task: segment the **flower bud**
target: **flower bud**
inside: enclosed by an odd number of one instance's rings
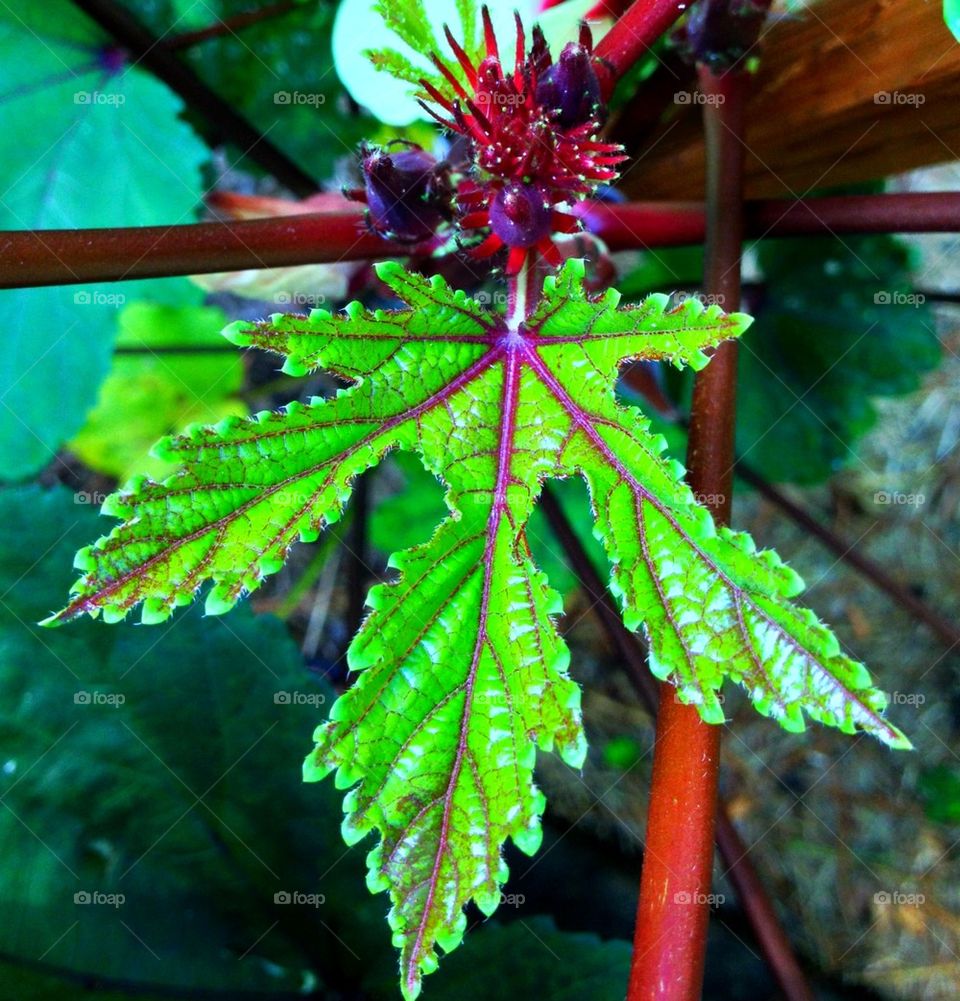
[[[600,83],[592,63],[591,53],[583,46],[577,43],[569,43],[564,47],[557,62],[551,65],[537,81],[536,96],[538,103],[548,110],[555,112],[557,125],[567,130],[592,120],[600,122],[605,115],[605,107],[602,102]]]
[[[513,183],[499,190],[490,205],[489,215],[491,231],[508,246],[525,248],[535,245],[551,233],[553,211],[544,189],[538,186],[519,183]]]
[[[379,233],[401,241],[417,242],[433,237],[437,227],[449,214],[450,191],[444,171],[433,156],[418,146],[412,145],[398,152],[387,152],[381,148],[364,146],[361,150],[366,202],[369,208],[371,227]]]

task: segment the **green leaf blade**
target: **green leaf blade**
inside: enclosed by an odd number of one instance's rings
[[[555,750],[575,768],[585,753],[577,687],[567,674],[569,655],[553,623],[562,605],[530,557],[525,532],[545,478],[582,477],[590,489],[597,531],[613,564],[612,584],[629,627],[647,631],[652,670],[713,723],[724,720],[719,691],[727,677],[745,687],[757,708],[791,730],[803,729],[804,714],[848,732],[868,731],[891,746],[907,746],[905,737],[883,718],[884,697],[813,614],[789,602],[803,584],[773,553],[757,553],[749,536],[717,528],[640,412],[618,404],[614,391],[619,366],[632,358],[656,358],[698,366],[712,346],[745,330],[750,318],[692,302],[671,310],[660,296],[632,309],[618,309],[616,292],[592,300],[584,293],[582,264],[571,262],[545,287],[543,303],[525,323],[513,325],[446,286],[386,265],[379,273],[410,309],[370,313],[355,304],[336,317],[323,311],[232,326],[227,335],[238,344],[263,346],[283,355],[294,372],[328,368],[354,383],[332,399],[170,440],[162,450],[185,463],[179,475],[162,484],[142,483],[109,504],[127,522],[81,558],[80,595],[61,616],[97,609],[115,617],[142,599],[149,622],[190,598],[205,577],[215,580],[212,611],[220,612],[279,565],[298,533],[309,538],[340,513],[354,478],[393,448],[415,452],[445,486],[448,514],[429,538],[391,558],[398,579],[372,589],[369,614],[347,655],[358,681],[336,702],[303,769],[307,780],[334,774],[345,795],[344,837],[351,844],[376,830],[380,840],[368,857],[368,885],[390,894],[392,939],[401,951],[401,985],[407,998],[418,995],[421,980],[462,938],[468,901],[492,913],[507,875],[501,849],[508,838],[528,853],[537,848],[544,801],[532,777],[537,750]]]

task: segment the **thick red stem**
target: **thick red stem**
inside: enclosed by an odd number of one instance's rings
[[[695,707],[679,704],[673,685],[661,684],[649,812],[628,1001],[697,1001],[701,993],[707,938],[720,755],[720,727],[704,722]],[[718,100],[706,103],[704,112],[707,155],[707,216],[705,288],[729,310],[738,306],[742,219],[742,110],[746,76],[734,72],[718,76],[701,67],[701,92]],[[733,434],[736,364],[735,346],[729,342],[716,351],[709,365],[698,375],[694,390],[687,464],[691,486],[721,523],[729,520],[733,471]]]
[[[600,69],[601,85],[605,97],[609,97],[618,79],[636,64],[653,45],[685,12],[690,4],[681,0],[636,0],[614,24],[609,31],[597,44],[593,53],[601,63]]]
[[[247,221],[106,229],[0,231],[0,288],[103,282],[299,264],[409,256],[414,248],[388,242],[362,230],[359,210]],[[831,197],[798,201],[768,200],[745,203],[745,236],[749,237],[818,235],[895,232],[960,232],[960,192]],[[584,202],[575,208],[587,228],[614,250],[694,244],[704,240],[707,213],[702,202],[625,203]]]
[[[366,230],[359,210],[189,225],[87,230],[0,232],[0,288],[46,285],[75,284],[226,271],[300,264],[363,260],[410,254],[412,247],[391,244]]]

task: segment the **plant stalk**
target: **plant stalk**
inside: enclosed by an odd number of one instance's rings
[[[117,281],[301,264],[411,256],[418,248],[389,243],[364,229],[360,209],[240,221],[210,222],[186,225],[90,229],[0,231],[0,289]],[[796,201],[777,199],[746,203],[745,234],[749,237],[826,235],[891,232],[960,232],[960,192],[831,197]],[[588,229],[614,250],[699,244],[707,228],[703,202],[602,203],[588,202],[574,208]]]
[[[718,799],[716,845],[766,961],[781,987],[787,1001],[812,1001],[812,993],[772,903],[741,839],[722,799]],[[574,571],[592,603],[591,608],[626,669],[627,675],[651,716],[657,714],[659,687],[646,664],[647,652],[642,638],[625,627],[614,599],[549,486],[545,486],[541,495],[540,506]]]
[[[600,62],[599,72],[601,88],[605,98],[610,96],[618,79],[634,66],[672,25],[684,14],[689,4],[680,0],[635,0],[594,48],[594,55]]]
[[[720,756],[720,727],[704,722],[695,707],[679,703],[674,686],[661,682],[648,821],[628,1001],[698,1001],[702,987],[707,938]],[[743,99],[747,77],[735,71],[717,75],[702,66],[699,71],[702,92],[709,98],[703,109],[707,157],[705,289],[729,311],[738,305],[742,235]],[[695,494],[705,501],[719,523],[728,522],[731,504],[736,363],[735,342],[722,344],[695,382],[688,452],[688,478]]]

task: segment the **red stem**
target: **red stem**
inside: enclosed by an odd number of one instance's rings
[[[0,232],[0,288],[103,282],[301,264],[407,256],[416,248],[390,243],[363,231],[358,210],[236,222],[220,222],[170,226]],[[798,201],[766,200],[745,203],[745,232],[748,237],[900,232],[960,232],[960,192],[831,197]],[[599,236],[613,250],[684,245],[702,242],[707,224],[703,202],[600,203],[587,201],[575,209],[589,231]]]
[[[601,85],[605,97],[609,97],[618,79],[636,64],[653,45],[685,12],[690,3],[679,0],[636,0],[616,22],[595,47],[594,54],[601,63],[600,71]]]
[[[725,866],[766,960],[782,989],[787,1001],[812,1001],[812,994],[771,901],[721,798],[718,802],[716,834],[716,843]],[[647,653],[641,637],[627,630],[622,621],[616,602],[604,584],[595,566],[551,490],[546,484],[541,493],[540,506],[590,601],[591,607],[626,668],[627,675],[652,717],[657,714],[658,686],[647,666]]]
[[[303,264],[361,260],[410,254],[412,248],[393,245],[365,230],[361,212],[349,211],[177,226],[136,227],[115,229],[0,232],[0,288],[101,282]]]
[[[672,685],[661,683],[646,840],[628,1001],[698,1001],[702,986],[708,926],[721,728],[704,722],[695,707],[680,704]],[[747,76],[733,72],[718,76],[706,68],[700,68],[701,92],[720,98],[703,106],[707,155],[707,216],[705,288],[729,310],[738,305],[742,220],[742,111]],[[736,353],[733,341],[722,345],[695,381],[687,461],[689,480],[695,493],[704,497],[718,522],[729,521],[732,486]]]

